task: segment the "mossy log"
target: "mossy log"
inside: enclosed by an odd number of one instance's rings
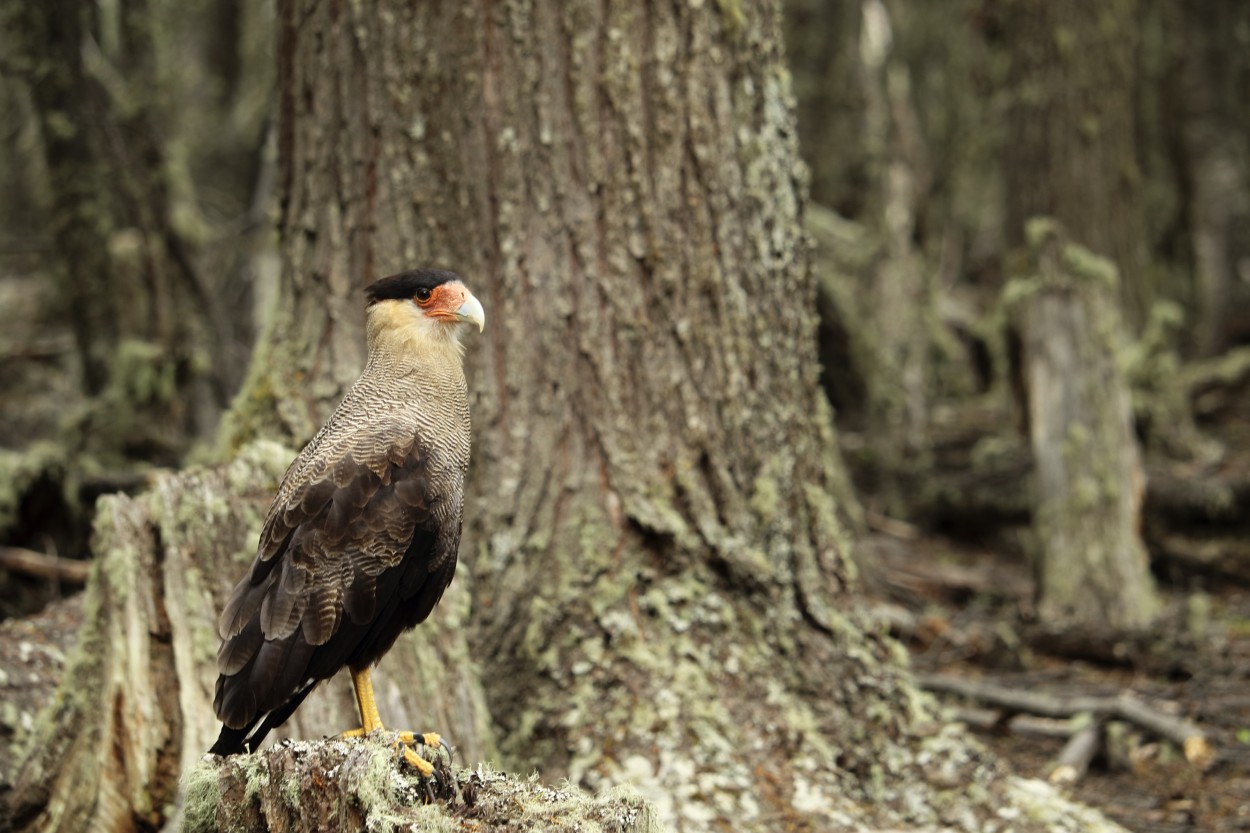
[[[179,775],[200,760],[220,728],[212,710],[218,613],[227,592],[247,568],[267,502],[293,453],[267,441],[250,446],[232,464],[155,477],[151,490],[138,498],[112,496],[101,499],[95,525],[95,560],[83,602],[83,625],[56,694],[37,719],[10,797],[11,824],[15,829],[49,831],[156,829],[168,821],[180,807]],[[441,731],[457,746],[462,760],[476,761],[493,753],[490,733],[460,626],[468,598],[452,589],[428,625],[400,640],[374,675],[381,712],[396,728]],[[335,734],[358,724],[349,684],[334,679],[315,692],[277,737],[318,737]]]
[[[180,828],[187,833],[216,833],[220,831],[371,831],[419,830],[439,833],[546,830],[578,830],[599,833],[653,833],[660,829],[651,806],[626,787],[595,797],[573,786],[550,787],[536,777],[520,778],[485,768],[453,769],[443,759],[433,778],[425,782],[399,763],[393,748],[381,738],[366,740],[280,743],[253,755],[226,758],[208,756],[188,772],[183,781],[187,798]]]

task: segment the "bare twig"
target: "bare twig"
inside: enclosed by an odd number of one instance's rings
[[[1048,776],[1048,781],[1054,784],[1074,784],[1088,771],[1089,766],[1101,747],[1102,733],[1102,721],[1087,719],[1085,725],[1072,734],[1063,748]]]
[[[56,580],[68,584],[85,585],[90,567],[88,562],[64,558],[18,547],[5,546],[0,548],[0,569]]]
[[[892,518],[867,508],[864,511],[864,518],[870,528],[887,535],[903,540],[915,540],[921,535],[918,527],[908,522]]]
[[[1008,728],[1010,732],[1017,735],[1034,737],[1068,739],[1078,730],[1071,719],[1046,717],[1029,714],[1019,714],[1008,720]]]

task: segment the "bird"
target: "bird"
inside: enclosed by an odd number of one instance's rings
[[[342,733],[346,736],[366,735],[383,728],[375,701],[370,670],[402,633],[427,619],[453,577],[461,533],[464,485],[470,453],[470,419],[464,365],[464,330],[485,325],[484,308],[456,273],[439,269],[417,269],[380,279],[365,288],[367,357],[364,369],[322,428],[289,465],[269,509],[250,570],[232,591],[220,616],[214,710],[223,727],[210,753],[227,755],[256,751],[268,733],[285,722],[317,685],[345,667],[350,671],[361,719],[361,727]],[[409,746],[445,744],[436,733],[398,735],[405,759],[425,777],[434,767]]]

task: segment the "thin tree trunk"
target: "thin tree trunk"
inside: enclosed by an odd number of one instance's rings
[[[1115,298],[1115,267],[1071,243],[1052,221],[1034,220],[1030,226],[1030,271],[1008,288],[1023,341],[1022,362],[1028,401],[1028,418],[1036,472],[1034,524],[1040,543],[1039,581],[1040,613],[1047,625],[1060,629],[1082,626],[1132,630],[1146,626],[1160,609],[1140,532],[1144,474],[1133,431],[1130,392],[1117,362],[1124,340]]]
[[[931,344],[929,313],[933,304],[928,270],[915,245],[918,204],[926,191],[928,177],[923,164],[923,145],[911,99],[910,69],[894,54],[894,19],[883,0],[865,0],[861,5],[860,70],[865,100],[865,140],[874,197],[869,201],[873,224],[884,239],[884,256],[877,265],[864,313],[874,347],[874,364],[867,376],[869,441],[879,450],[883,471],[901,471],[908,465],[927,467]],[[896,483],[885,489],[888,503],[897,504]],[[890,505],[891,512],[902,512],[899,505]]]

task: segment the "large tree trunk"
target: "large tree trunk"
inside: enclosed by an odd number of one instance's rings
[[[399,647],[379,665],[433,689],[393,722],[426,714],[474,761],[490,749],[478,736],[474,692],[483,690],[505,765],[594,789],[632,781],[671,829],[833,830],[872,824],[979,827],[1008,805],[1021,830],[1040,830],[1070,809],[1044,788],[1034,793],[1005,777],[963,735],[938,730],[905,671],[898,645],[861,624],[842,512],[852,504],[816,378],[814,298],[800,223],[803,194],[775,2],[711,3],[347,4],[286,0],[280,5],[284,174],[284,297],[227,437],[233,443],[255,432],[308,433],[360,365],[360,286],[404,265],[445,265],[461,272],[487,308],[487,331],[470,349],[476,439],[460,574],[436,616],[412,638],[437,645],[419,669],[402,666]],[[213,598],[202,591],[188,639],[172,635],[179,707],[160,743],[184,763],[209,740]],[[263,482],[225,468],[202,490],[185,474],[174,494],[142,498],[167,573],[181,567],[170,555],[226,532],[224,523],[191,524],[196,498],[220,512],[220,495]],[[28,819],[53,809],[36,791],[62,746],[35,754],[27,770]],[[298,714],[318,734],[346,727],[309,703]],[[203,568],[223,590],[243,566]],[[134,563],[131,550],[115,546],[106,563]],[[162,806],[124,792],[121,807]],[[128,592],[97,575],[94,592]],[[166,671],[168,646],[149,654]],[[83,754],[108,757],[111,746],[101,743]],[[142,584],[135,610],[151,610]],[[148,741],[130,759],[158,754]],[[164,645],[160,629],[137,636]],[[249,553],[237,539],[223,553]]]

